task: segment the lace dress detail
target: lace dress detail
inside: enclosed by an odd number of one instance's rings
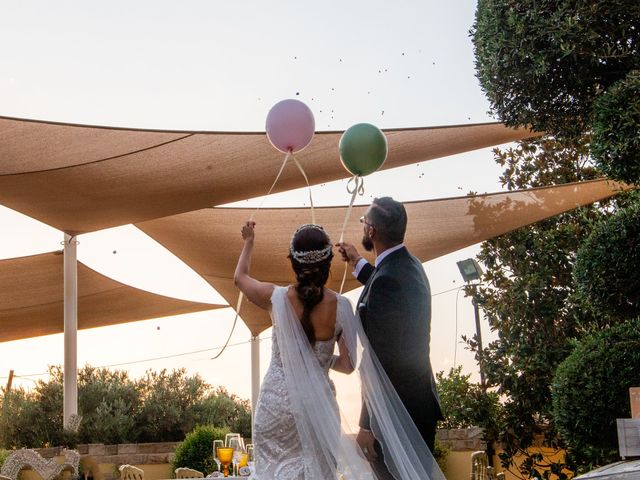
[[[256,408],[253,430],[253,439],[255,447],[255,458],[256,478],[263,480],[273,479],[284,480],[315,480],[308,473],[308,467],[305,462],[318,460],[304,458],[294,416],[291,409],[276,332],[272,336],[272,353],[270,365],[263,379]],[[327,377],[336,341],[342,330],[337,320],[333,338],[323,341],[316,341],[312,350]],[[322,467],[327,473],[323,480],[335,478],[335,467],[327,465]],[[275,288],[274,299],[277,294],[284,294],[284,301],[288,302],[286,295],[286,288]],[[278,319],[272,315],[273,330],[278,329]],[[330,380],[331,388],[335,396],[335,387]],[[335,406],[336,412],[338,407],[336,402]]]

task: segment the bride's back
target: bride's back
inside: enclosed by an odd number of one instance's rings
[[[337,307],[337,294],[330,289],[324,288],[323,298],[313,309],[310,314],[310,321],[315,334],[316,341],[325,341],[333,338],[335,331]],[[290,287],[287,292],[287,297],[291,304],[295,312],[298,319],[302,318],[304,307],[296,292],[295,287]]]

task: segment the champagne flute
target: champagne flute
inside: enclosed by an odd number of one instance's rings
[[[220,462],[218,453],[218,449],[224,447],[224,443],[222,439],[218,440],[214,440],[213,442],[213,446],[214,460],[217,466],[218,471],[220,471],[221,462]]]
[[[253,473],[254,461],[254,445],[252,444],[248,444],[246,445],[247,459],[247,464],[250,468]]]
[[[229,443],[230,439],[235,437],[240,438],[240,434],[238,433],[229,433],[225,435],[225,446],[229,447]]]
[[[233,436],[229,440],[228,448],[233,448],[233,459],[234,473],[237,472],[238,466],[242,460],[242,456],[244,452],[244,447],[242,439],[238,435],[237,437]]]

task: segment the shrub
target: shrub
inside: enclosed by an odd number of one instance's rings
[[[436,372],[437,388],[445,420],[439,423],[439,428],[451,429],[466,428],[474,426],[486,427],[489,423],[496,423],[499,409],[498,394],[491,392],[485,392],[479,384],[470,383],[470,375],[461,374],[462,365],[451,369],[446,377],[443,372]]]
[[[11,452],[7,450],[1,449],[0,450],[0,468],[1,468]]]
[[[441,442],[436,437],[434,445],[434,450],[433,455],[441,470],[444,472],[446,468],[447,458],[451,448]]]
[[[213,471],[215,463],[213,459],[213,441],[221,439],[224,440],[225,436],[230,431],[226,428],[218,428],[210,426],[197,426],[192,432],[188,433],[185,439],[177,446],[172,464],[173,470],[180,467],[186,467],[198,470],[206,474]]]
[[[603,172],[611,178],[629,183],[640,183],[640,70],[635,70],[628,74],[626,78],[617,82],[599,98],[594,107],[593,135],[591,149],[592,155]]]
[[[636,196],[635,202],[600,223],[579,248],[573,274],[579,293],[597,310],[603,314],[614,318],[619,317],[625,319],[637,317],[640,313],[640,244],[640,197]]]
[[[575,347],[573,351],[557,368],[552,388],[552,393],[555,422],[568,447],[570,458],[583,468],[610,463],[619,459],[617,439],[616,418],[630,418],[629,387],[640,385],[640,319],[636,319],[584,337]]]

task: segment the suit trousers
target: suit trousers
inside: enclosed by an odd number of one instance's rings
[[[374,445],[377,456],[370,464],[378,479],[381,480],[395,480],[389,471],[384,461],[384,457],[380,443],[376,440]],[[427,431],[423,437],[431,453],[433,454],[435,445],[436,423],[434,423],[432,427]]]

